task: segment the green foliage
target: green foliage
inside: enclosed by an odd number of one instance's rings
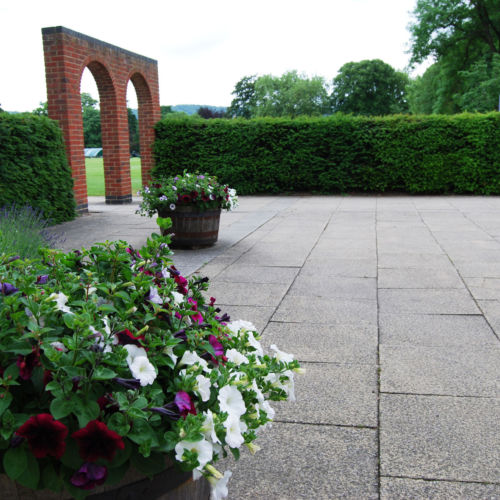
[[[365,60],[358,62],[350,62],[342,66],[333,81],[333,90],[331,96],[332,107],[334,111],[359,115],[383,115],[408,112],[408,107],[406,96],[406,87],[408,83],[408,76],[404,73],[396,71],[389,65],[379,59]]]
[[[45,217],[55,223],[72,219],[75,215],[75,202],[73,192],[73,182],[65,153],[62,134],[56,123],[47,117],[28,114],[11,115],[3,112],[0,116],[0,175],[0,207],[10,205],[15,202],[18,206],[27,205],[42,211]]]
[[[139,133],[138,120],[131,108],[127,108],[128,119],[129,135],[129,141],[130,153],[134,152],[139,154],[140,150],[140,144]]]
[[[328,95],[325,87],[325,83],[322,77],[315,76],[309,79],[304,75],[300,75],[295,71],[289,71],[278,77],[270,75],[244,77],[237,83],[233,92],[235,97],[227,111],[227,116],[249,118],[269,116],[274,117],[282,117],[311,116],[320,115],[329,111]]]
[[[436,62],[424,75],[421,80],[410,86],[410,107],[417,112],[427,111],[430,107],[433,113],[455,113],[463,111],[492,111],[497,109],[499,91],[498,60],[500,53],[500,11],[497,0],[478,0],[471,2],[467,0],[419,0],[414,11],[414,21],[409,28],[412,36],[411,59],[412,64],[424,61],[428,57],[432,57]]]
[[[319,118],[277,119],[265,118],[250,120],[163,120],[156,125],[155,155],[157,164],[154,175],[174,175],[182,170],[211,172],[223,183],[229,183],[241,194],[293,192],[309,191],[329,193],[359,191],[383,192],[398,191],[413,193],[457,193],[500,194],[500,114],[492,113],[487,115],[423,116],[355,117],[340,114]]]
[[[5,207],[0,210],[0,254],[17,255],[23,258],[36,258],[39,254],[38,249],[44,247],[55,247],[56,239],[47,230],[48,223],[44,218],[42,213],[28,206],[20,207],[14,204],[10,207]]]

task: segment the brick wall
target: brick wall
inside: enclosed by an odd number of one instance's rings
[[[139,109],[139,125],[141,156],[142,183],[148,183],[153,165],[152,146],[154,138],[153,126],[160,118],[158,74],[156,61],[60,26],[42,29],[45,64],[49,116],[58,121],[63,131],[68,159],[73,174],[75,195],[78,212],[87,212],[87,195],[80,88],[82,73],[87,66],[95,78],[99,93],[104,164],[106,203],[119,204],[132,202],[130,171],[129,141],[126,99],[128,80],[132,81],[137,94]]]

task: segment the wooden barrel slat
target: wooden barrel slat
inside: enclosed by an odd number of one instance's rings
[[[159,210],[159,216],[164,218],[169,217],[172,221],[172,227],[165,231],[162,230],[162,234],[172,234],[172,239],[171,246],[174,248],[189,248],[207,246],[213,245],[217,241],[220,221],[220,209],[212,209],[201,212],[195,205],[182,205],[177,207],[175,211],[165,210]]]
[[[192,473],[180,471],[171,466],[151,480],[136,470],[130,469],[127,473],[125,478],[115,485],[109,486],[101,486],[89,491],[89,495],[86,500],[208,500],[210,495],[210,484],[203,478],[193,482]],[[5,500],[69,500],[73,498],[66,492],[58,493],[47,490],[32,490],[13,481],[4,474],[0,474],[0,499]]]

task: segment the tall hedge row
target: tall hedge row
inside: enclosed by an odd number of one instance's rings
[[[311,191],[329,193],[365,191],[372,192],[399,191],[411,193],[459,193],[500,194],[500,113],[476,114],[419,116],[359,117],[340,115],[319,118],[232,120],[162,120],[156,124],[155,152],[157,165],[154,173],[176,174],[185,170],[207,172],[236,188],[240,194]]]
[[[16,203],[16,205],[27,205],[42,210],[45,218],[57,223],[75,218],[75,202],[73,192],[73,181],[66,157],[61,130],[55,122],[46,117],[26,114],[13,115],[3,112],[0,116],[0,207]]]

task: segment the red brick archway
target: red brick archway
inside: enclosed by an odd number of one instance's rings
[[[143,184],[148,182],[153,164],[152,145],[154,138],[153,126],[160,118],[159,91],[157,61],[128,51],[63,27],[42,28],[49,116],[59,122],[64,135],[67,157],[72,170],[78,212],[87,212],[87,195],[80,88],[82,73],[87,66],[95,79],[99,93],[104,164],[106,203],[115,204],[130,203],[132,199],[131,186],[128,123],[126,104],[127,85],[130,79],[136,90],[139,108],[139,125],[142,179]]]

